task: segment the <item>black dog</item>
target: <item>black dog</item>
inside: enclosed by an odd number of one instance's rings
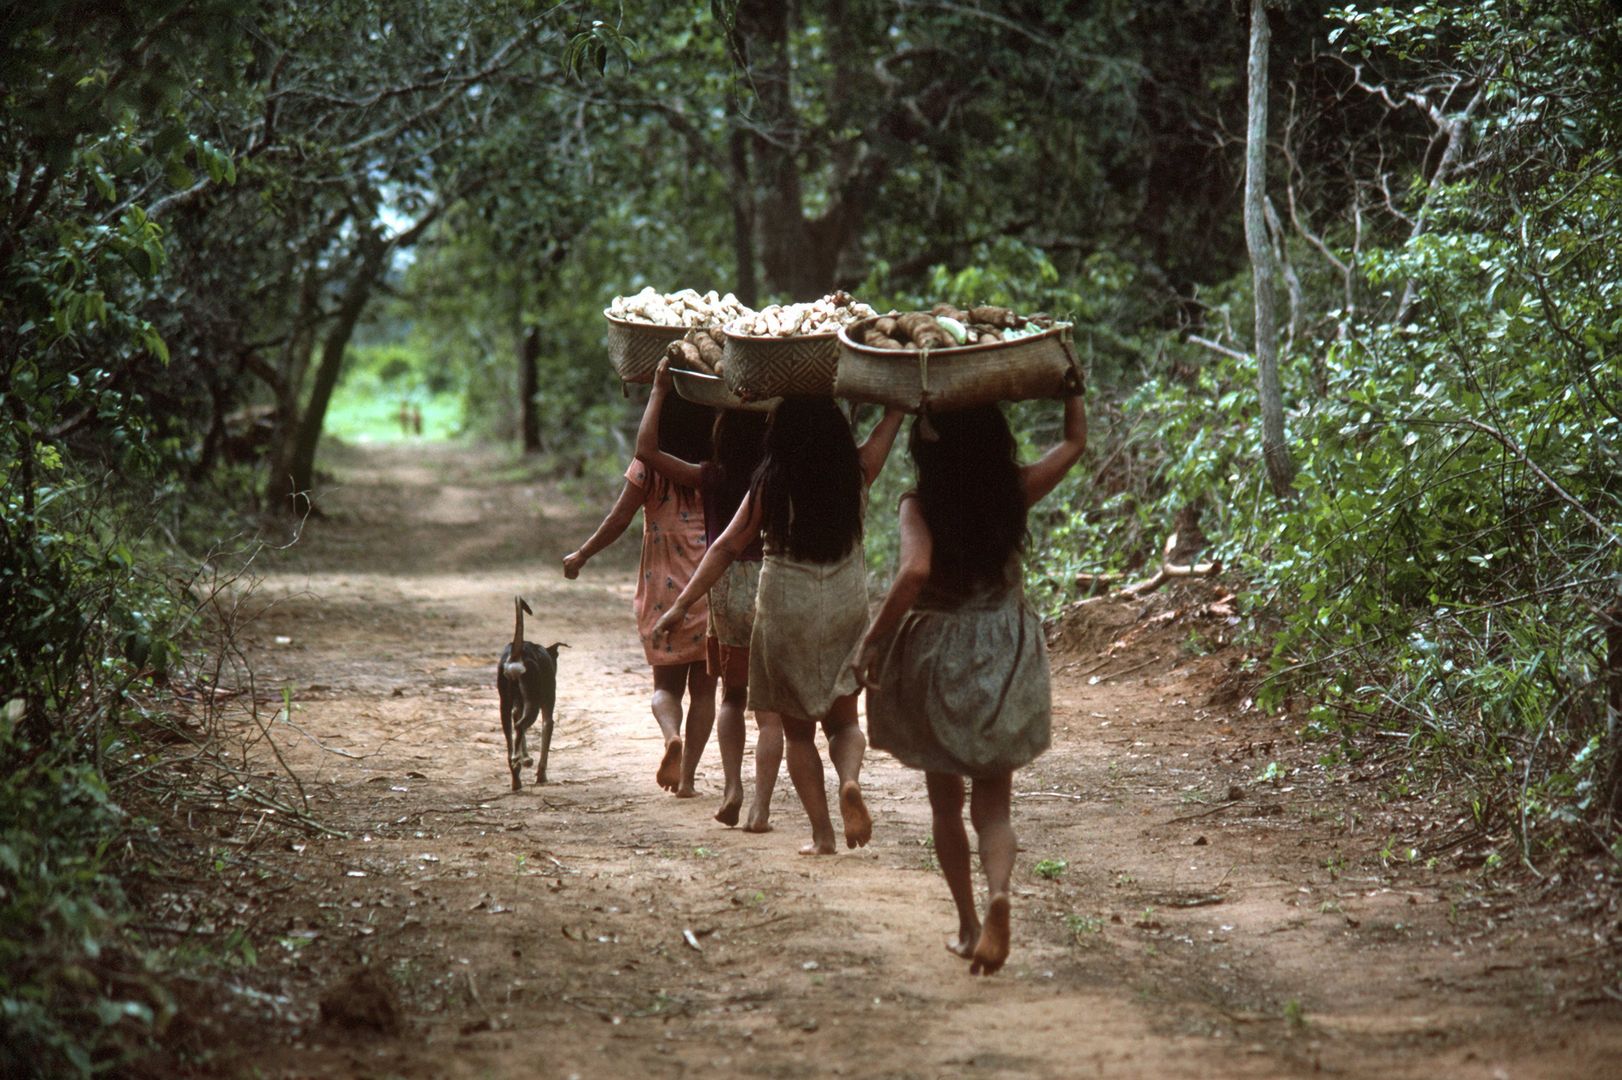
[[[513,791],[521,790],[520,770],[529,761],[526,736],[538,715],[542,718],[541,749],[536,778],[537,784],[545,782],[550,741],[553,733],[558,650],[567,643],[557,642],[545,648],[523,640],[523,615],[534,612],[521,597],[515,597],[515,629],[513,641],[502,652],[496,671],[496,684]]]

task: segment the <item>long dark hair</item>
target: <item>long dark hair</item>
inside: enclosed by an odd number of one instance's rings
[[[925,438],[917,421],[913,422],[908,448],[917,468],[917,489],[932,541],[931,582],[958,593],[1001,580],[1009,558],[1028,544],[1027,508],[1016,457],[1017,444],[1001,410],[994,404],[931,416],[936,439]]]
[[[768,413],[731,409],[720,409],[713,426],[710,461],[714,467],[716,479],[712,488],[716,515],[723,522],[730,521],[748,492],[752,478],[764,454],[764,439],[769,420]]]
[[[764,534],[771,545],[796,560],[817,563],[833,563],[847,555],[862,537],[861,493],[863,482],[859,458],[848,421],[830,398],[786,397],[774,411],[766,432],[765,453],[750,485],[763,507]]]
[[[715,410],[688,401],[675,394],[667,394],[660,413],[658,431],[658,449],[688,463],[701,463],[710,456],[710,432],[714,422]],[[673,483],[660,474],[655,481],[654,492],[660,500],[669,499]],[[693,489],[678,486],[675,493],[679,501],[689,501],[697,497]]]

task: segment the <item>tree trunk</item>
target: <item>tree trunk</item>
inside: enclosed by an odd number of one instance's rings
[[[313,485],[314,462],[327,408],[340,375],[347,346],[381,269],[392,245],[373,235],[362,240],[357,268],[345,289],[339,309],[322,343],[321,355],[310,397],[300,418],[289,468],[290,490],[278,494],[278,499],[290,497],[285,506],[300,516],[313,508],[309,493]]]
[[[791,97],[791,67],[789,53],[789,7],[774,0],[741,0],[736,9],[737,36],[744,73],[755,93],[750,147],[754,165],[751,178],[755,233],[766,291],[804,300],[805,280],[815,274],[808,265],[809,243],[803,212],[798,160],[800,132]]]
[[[1253,269],[1255,320],[1254,343],[1263,426],[1262,443],[1266,467],[1274,494],[1285,498],[1292,490],[1294,467],[1285,439],[1281,385],[1278,366],[1277,327],[1273,254],[1265,215],[1266,177],[1269,24],[1263,0],[1251,0],[1251,29],[1248,71],[1249,83],[1244,204],[1245,235]]]
[[[293,319],[294,328],[282,352],[280,378],[271,384],[275,395],[275,436],[268,459],[265,504],[272,509],[280,508],[283,497],[291,488],[292,463],[297,445],[299,396],[314,348],[319,312],[320,278],[313,258],[301,280],[299,300]]]
[[[1622,829],[1622,601],[1618,601],[1602,614],[1605,643],[1605,672],[1603,678],[1606,695],[1606,731],[1603,757],[1607,770],[1602,789],[1606,824]]]
[[[518,353],[520,397],[520,414],[523,451],[527,454],[542,452],[544,448],[540,428],[537,400],[539,392],[538,371],[538,357],[540,345],[540,334],[538,326],[532,326],[521,336]]]
[[[727,94],[728,115],[732,125],[728,139],[735,264],[734,293],[741,302],[752,308],[758,305],[758,289],[755,267],[755,249],[753,233],[753,201],[751,197],[748,136],[742,126],[735,95]]]

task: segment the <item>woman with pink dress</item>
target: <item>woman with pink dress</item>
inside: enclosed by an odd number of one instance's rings
[[[641,460],[633,460],[625,473],[625,483],[613,507],[590,538],[562,561],[565,576],[574,580],[589,559],[619,538],[641,510],[643,518],[643,542],[634,604],[640,640],[654,676],[652,711],[666,744],[656,774],[657,784],[680,798],[695,797],[694,775],[715,721],[717,679],[706,670],[707,605],[691,608],[673,633],[654,639],[653,628],[690,580],[705,552],[705,518],[698,490],[658,474]],[[707,457],[714,412],[677,398],[658,413],[659,448],[666,453],[693,461]],[[684,725],[683,696],[688,697]]]

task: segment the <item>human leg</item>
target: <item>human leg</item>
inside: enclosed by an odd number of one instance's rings
[[[744,711],[747,698],[747,684],[739,684],[728,681],[723,683],[722,695],[717,710],[715,732],[723,770],[723,796],[721,804],[715,815],[716,820],[728,826],[736,826],[742,804],[741,769],[745,743]]]
[[[716,677],[709,674],[702,660],[687,665],[687,687],[689,695],[684,735],[679,786],[675,792],[678,798],[690,798],[696,795],[693,784],[697,766],[709,739],[716,717]]]
[[[981,924],[976,910],[970,863],[970,849],[962,813],[965,799],[965,786],[962,778],[953,774],[927,772],[926,781],[932,816],[932,833],[935,856],[950,891],[959,919],[957,935],[947,942],[947,949],[961,958],[970,959],[980,936]]]
[[[784,755],[784,731],[782,719],[778,713],[770,711],[757,711],[755,715],[757,728],[755,755],[755,786],[744,830],[750,832],[762,833],[772,830],[769,823],[770,805]]]
[[[829,742],[829,756],[840,781],[840,807],[847,847],[865,846],[871,838],[872,822],[860,789],[859,777],[866,746],[866,738],[857,720],[855,694],[838,698],[823,723]]]
[[[1009,888],[1017,843],[1011,824],[1011,771],[991,777],[973,779],[970,797],[970,815],[977,835],[981,865],[988,885],[988,902],[984,924],[972,957],[971,974],[990,974],[1000,969],[1006,961],[1010,944],[1010,907]]]
[[[785,740],[789,775],[812,827],[812,841],[801,848],[801,855],[830,855],[837,851],[826,798],[823,764],[815,740],[816,722],[785,715],[781,717]]]
[[[653,671],[655,687],[652,704],[652,711],[665,742],[665,750],[656,774],[656,781],[664,790],[675,791],[680,784],[683,746],[681,735],[682,711],[682,700],[687,680],[687,664],[682,664],[654,665]]]

